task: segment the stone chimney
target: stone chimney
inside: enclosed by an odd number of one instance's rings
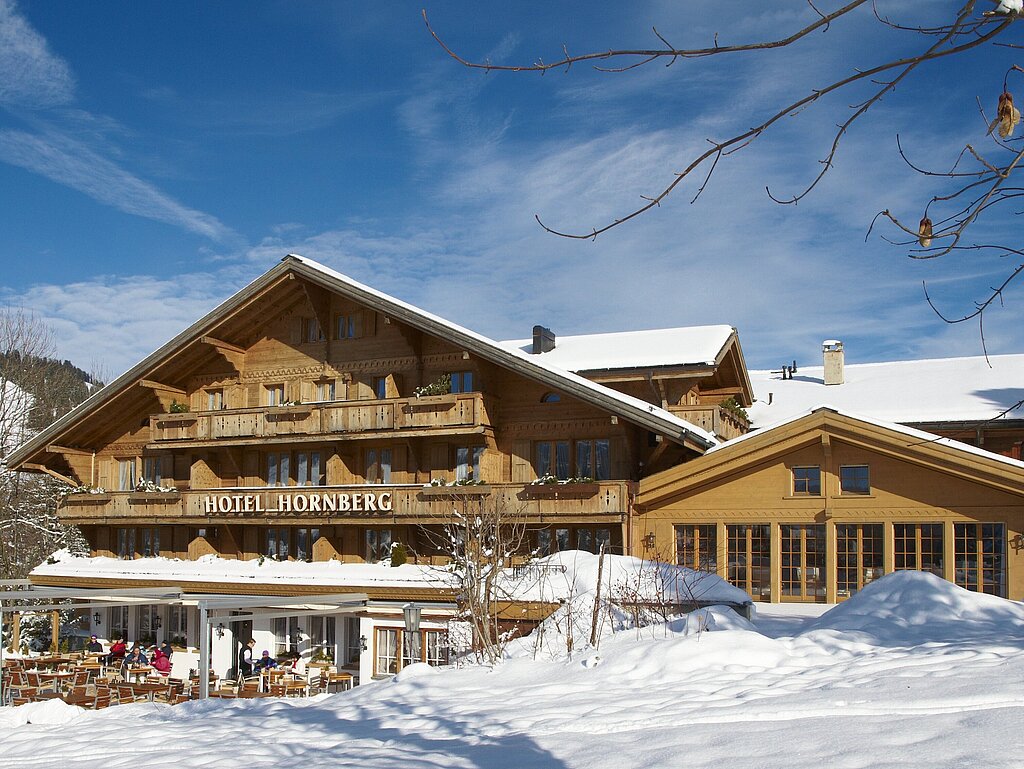
[[[549,329],[536,324],[533,328],[533,335],[532,354],[539,354],[553,350],[556,345],[556,338],[554,333]]]
[[[838,385],[844,383],[844,356],[843,343],[838,340],[826,340],[822,343],[824,370],[824,385]]]

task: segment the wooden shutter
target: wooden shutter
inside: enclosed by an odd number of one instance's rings
[[[530,460],[531,445],[529,440],[515,440],[512,445],[512,483],[525,483],[534,479],[534,475]]]

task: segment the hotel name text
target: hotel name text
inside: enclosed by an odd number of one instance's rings
[[[202,498],[205,514],[230,513],[314,513],[353,512],[392,512],[392,494],[388,492],[358,492],[354,493],[338,492],[310,492],[308,493],[285,493],[271,499],[268,504],[276,503],[276,507],[264,507],[263,494],[238,494],[206,495]]]

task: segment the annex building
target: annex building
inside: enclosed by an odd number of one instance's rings
[[[937,395],[935,411],[877,415],[843,404],[821,407],[860,379],[855,366],[846,366],[847,384],[824,384],[842,364],[842,345],[828,344],[822,372],[748,372],[735,328],[714,326],[560,337],[538,324],[531,338],[498,343],[306,259],[291,255],[10,455],[11,468],[58,476],[75,488],[60,504],[61,519],[80,528],[89,544],[89,557],[61,557],[32,571],[33,584],[53,589],[176,591],[165,603],[139,600],[90,612],[92,633],[199,646],[212,627],[212,665],[221,674],[231,669],[239,641],[253,637],[261,649],[331,659],[363,680],[392,673],[411,660],[443,665],[455,643],[448,632],[458,607],[458,586],[445,577],[453,512],[466,503],[502,509],[524,529],[521,558],[571,550],[628,554],[716,572],[761,601],[839,601],[891,570],[924,568],[972,590],[1024,599],[1024,463],[1011,456],[1024,433],[999,413],[1001,392],[973,446],[945,438],[977,417]],[[495,608],[512,621],[537,622],[558,605],[526,595]],[[423,607],[422,641],[415,647],[403,636],[403,607],[411,602]],[[881,406],[902,386],[892,381],[863,399]],[[400,543],[409,563],[392,568],[391,553]]]

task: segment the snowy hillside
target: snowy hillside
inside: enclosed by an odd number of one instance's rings
[[[810,607],[767,607],[752,626],[731,612],[704,611],[704,633],[684,621],[606,636],[598,651],[582,651],[569,661],[508,660],[496,669],[468,668],[439,671],[416,664],[394,679],[308,700],[206,701],[174,706],[138,704],[88,714],[53,702],[0,710],[0,762],[3,766],[122,769],[145,767],[342,767],[422,769],[474,767],[622,769],[626,767],[861,769],[865,767],[1018,769],[1022,763],[1016,746],[1024,716],[1024,605],[972,594],[931,575],[897,572],[814,621],[793,614]]]

